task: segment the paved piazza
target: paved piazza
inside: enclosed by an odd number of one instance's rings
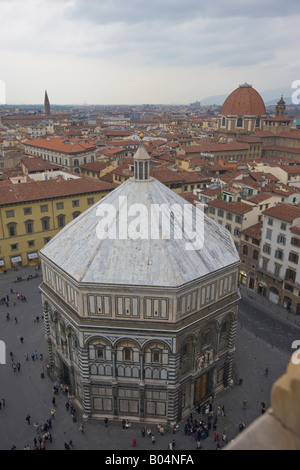
[[[85,421],[83,434],[80,430],[81,418],[79,411],[76,412],[77,421],[73,422],[72,416],[66,409],[67,397],[60,392],[55,397],[55,405],[52,404],[54,382],[46,374],[47,350],[44,338],[44,328],[41,311],[41,295],[39,291],[39,285],[41,281],[41,271],[26,267],[16,272],[9,272],[0,275],[0,298],[9,295],[9,306],[0,304],[0,339],[6,343],[6,365],[0,365],[0,399],[5,398],[6,406],[0,410],[0,450],[9,450],[13,445],[20,451],[27,445],[33,450],[34,439],[39,437],[33,424],[43,425],[51,415],[51,410],[56,409],[51,430],[52,442],[46,441],[45,450],[63,450],[65,442],[72,441],[74,450],[156,450],[168,450],[168,445],[174,438],[176,445],[176,450],[185,451],[196,449],[196,442],[193,436],[186,436],[184,432],[184,422],[180,424],[177,433],[167,432],[162,437],[152,424],[151,429],[156,439],[154,445],[148,436],[141,437],[142,424],[136,424],[127,430],[122,428],[122,424],[109,422],[108,428],[104,426],[104,422]],[[222,446],[221,436],[224,431],[229,441],[238,434],[238,426],[241,421],[247,426],[261,414],[260,403],[264,401],[267,409],[270,405],[270,392],[274,381],[284,373],[291,355],[262,340],[239,323],[237,333],[235,361],[236,379],[243,378],[243,385],[236,384],[214,397],[213,408],[216,414],[218,404],[225,407],[226,420],[219,416],[217,428]],[[216,444],[212,428],[209,437],[201,441],[203,450],[215,450]],[[39,273],[39,278],[26,280],[27,275]],[[22,276],[25,280],[18,283],[13,282],[16,276]],[[25,295],[27,302],[17,299],[17,293]],[[12,368],[13,361],[20,364],[20,370]],[[198,419],[203,416],[195,410],[193,417]],[[269,376],[263,375],[267,366],[269,370]],[[247,407],[243,410],[243,400],[247,400]],[[136,448],[132,446],[132,440],[136,438]],[[31,416],[30,425],[26,420],[27,415]],[[40,316],[40,322],[34,321],[36,316]],[[10,315],[10,320],[5,319],[8,311]],[[31,359],[36,351],[37,359]],[[14,357],[12,361],[10,357],[11,351]],[[23,336],[23,344],[19,338]],[[28,361],[24,355],[28,353]],[[41,378],[43,372],[45,377]]]

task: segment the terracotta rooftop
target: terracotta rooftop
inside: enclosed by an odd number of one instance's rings
[[[262,214],[272,217],[288,222],[293,222],[294,219],[299,218],[300,218],[300,206],[296,205],[286,204],[283,203],[269,208],[262,212],[264,213]]]
[[[208,200],[207,205],[222,209],[235,214],[242,215],[246,214],[248,212],[252,211],[254,205],[250,205],[242,202],[228,202],[224,200],[219,199],[215,199],[210,201],[209,202]]]
[[[61,169],[62,165],[51,163],[42,159],[42,158],[29,157],[25,157],[21,159],[21,163],[27,168],[29,172],[38,171],[52,170],[57,169]]]
[[[261,239],[262,232],[262,228],[263,222],[261,221],[243,230],[242,231],[243,234],[252,238],[259,240]]]
[[[274,194],[270,192],[263,192],[261,193],[256,195],[249,198],[247,198],[247,200],[254,203],[259,204],[269,199],[274,196]]]
[[[55,151],[68,154],[85,152],[87,151],[96,150],[96,142],[92,141],[73,139],[65,139],[53,138],[49,139],[45,138],[37,138],[35,139],[29,140],[24,143],[25,146],[28,146]]]
[[[42,181],[38,181],[27,183],[22,183],[14,184],[9,181],[0,181],[0,205],[13,204],[32,201],[43,200],[68,196],[104,191],[110,191],[114,189],[115,185],[87,177],[80,177],[82,178],[67,180],[59,179]]]
[[[187,146],[183,147],[183,149],[186,154],[191,153],[211,153],[218,152],[231,151],[248,150],[248,145],[246,145],[240,142],[232,142],[230,143],[219,143],[202,145],[200,144],[196,146]]]
[[[265,105],[259,93],[250,85],[246,84],[241,85],[230,94],[225,101],[221,109],[221,114],[224,115],[242,115],[240,116],[249,115],[259,116],[267,114],[266,113]]]
[[[81,168],[85,170],[98,172],[106,168],[110,164],[100,161],[93,161],[95,162],[91,162],[80,165],[79,169],[80,168]]]

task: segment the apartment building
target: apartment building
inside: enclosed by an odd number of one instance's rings
[[[214,199],[207,202],[205,210],[207,214],[230,232],[236,247],[239,251],[241,240],[241,234],[243,230],[258,222],[258,217],[260,213],[258,206],[256,204],[244,202],[230,202],[220,199]]]
[[[298,267],[300,255],[300,206],[289,204],[281,203],[273,207],[269,208],[263,212],[264,217],[262,230],[261,245],[261,254],[259,262],[259,287],[258,292],[276,304],[281,306],[298,315],[300,314],[300,271]]]
[[[86,163],[96,161],[96,155],[97,147],[95,142],[91,140],[58,138],[37,138],[25,142],[23,145],[24,150],[26,154],[41,158],[51,163],[55,163],[61,165],[62,168],[76,173],[80,173],[80,166]]]
[[[61,175],[55,179],[39,180],[35,181],[25,176],[20,180],[6,180],[0,182],[0,272],[9,269],[16,269],[21,266],[36,264],[39,260],[38,251],[66,225],[110,192],[115,186],[109,183],[85,177],[66,179]]]
[[[241,264],[239,274],[239,283],[247,287],[256,291],[258,290],[258,274],[260,254],[261,239],[262,227],[262,221],[261,221],[241,231],[241,239],[240,252]]]

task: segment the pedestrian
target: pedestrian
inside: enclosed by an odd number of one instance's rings
[[[21,365],[19,362],[18,362],[17,365],[17,369],[19,373]]]
[[[37,358],[37,354],[38,356],[36,349],[34,355],[36,360]]]
[[[18,322],[17,317],[14,318],[15,324],[19,323]]]
[[[105,426],[107,429],[108,425],[108,420],[107,416],[104,420]]]
[[[268,367],[267,367],[264,372],[264,375],[267,376],[268,376],[269,372],[269,371]]]
[[[84,431],[84,424],[81,424],[79,428],[79,429],[82,433],[83,435]]]
[[[133,446],[134,448],[136,445],[136,441],[134,437],[132,442]]]
[[[69,410],[69,405],[70,407],[69,402],[66,402],[65,406],[66,408],[67,413]]]
[[[176,446],[174,438],[172,441],[172,448],[174,449]]]
[[[15,307],[16,304],[16,300],[14,298],[13,300],[13,304]]]
[[[264,414],[266,410],[265,407],[265,403],[263,402],[261,402],[261,413]]]
[[[24,339],[21,335],[20,340],[23,345]]]
[[[10,318],[9,312],[7,312],[6,317],[7,320],[11,319]]]
[[[245,410],[247,406],[247,400],[244,399],[243,402],[243,409]]]
[[[239,427],[239,432],[240,432],[245,428],[245,424],[242,422],[240,422]]]
[[[5,406],[6,408],[6,403],[4,398],[1,399],[3,409]]]
[[[54,419],[55,418],[55,414],[56,410],[54,409],[52,409],[51,412],[51,418]]]
[[[28,353],[25,353],[24,356],[26,360],[27,362],[28,360]]]
[[[55,406],[55,398],[53,395],[52,402],[53,406]]]
[[[145,430],[143,427],[141,430],[142,437],[145,437]],[[124,430],[124,427],[123,428]]]
[[[13,370],[15,373],[16,371],[16,364],[14,363],[12,364]]]
[[[152,442],[154,445],[155,443],[155,436],[153,435],[151,436]]]
[[[215,432],[214,436],[215,440],[215,442],[219,441],[219,436],[218,432]]]
[[[199,439],[197,442],[197,447],[196,448],[197,450],[201,450],[201,442]]]
[[[31,417],[29,414],[26,416],[26,420],[28,424],[29,425],[30,425],[30,421]]]

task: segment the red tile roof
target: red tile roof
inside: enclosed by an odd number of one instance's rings
[[[261,116],[266,114],[266,111],[264,103],[259,93],[251,86],[247,84],[240,86],[236,89],[228,96],[223,105],[221,109],[221,115],[240,115],[242,116],[247,115]]]
[[[187,146],[183,147],[183,149],[186,154],[191,153],[212,153],[216,152],[233,151],[248,150],[248,145],[238,142],[233,142],[229,143],[210,144],[202,145],[200,144],[196,146]]]
[[[262,232],[262,228],[263,222],[261,221],[241,231],[245,235],[256,239],[259,240],[261,239]]]
[[[0,205],[13,204],[41,200],[45,200],[67,196],[78,195],[89,193],[107,191],[113,190],[116,186],[106,182],[86,177],[80,177],[80,178],[68,180],[57,179],[24,183],[13,184],[11,181],[0,181]]]
[[[24,143],[25,146],[28,146],[55,151],[68,154],[79,153],[96,150],[96,142],[92,141],[74,139],[44,138],[37,138],[35,139],[29,140]]]
[[[283,220],[287,222],[291,222],[295,219],[300,217],[300,206],[296,205],[286,204],[283,203],[269,208],[262,212],[265,215]]]
[[[240,215],[244,215],[246,213],[252,211],[254,205],[250,205],[242,202],[228,202],[224,200],[219,199],[215,199],[210,201],[209,202],[208,200],[207,205],[222,209],[232,213]]]
[[[62,165],[51,163],[42,159],[42,158],[29,157],[25,157],[21,159],[21,163],[27,168],[29,172],[37,171],[41,171],[57,169],[61,169]]]
[[[90,171],[94,171],[97,172],[101,171],[109,166],[110,166],[110,164],[100,161],[93,161],[95,162],[91,162],[80,165],[79,168]]]

